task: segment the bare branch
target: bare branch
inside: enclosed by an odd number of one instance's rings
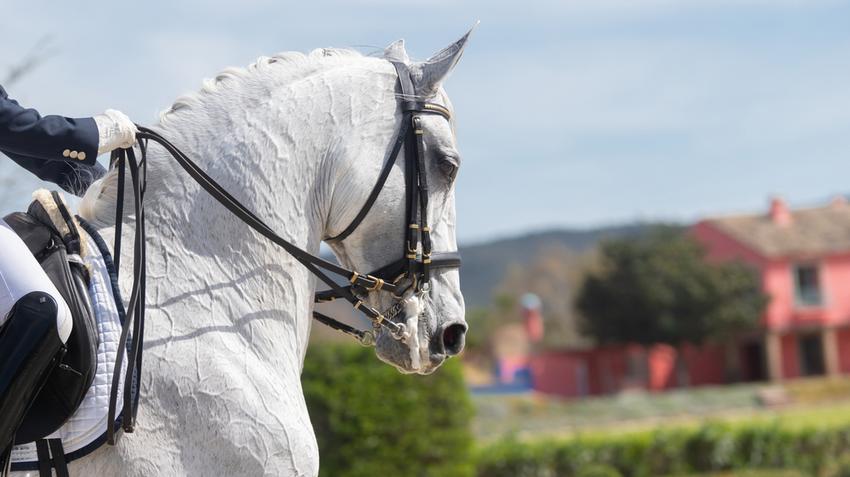
[[[54,56],[58,53],[59,49],[54,45],[52,36],[46,35],[39,39],[30,51],[17,64],[12,66],[1,84],[8,86],[16,82],[42,64],[48,59]]]

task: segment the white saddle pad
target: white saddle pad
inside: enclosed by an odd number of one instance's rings
[[[75,414],[59,429],[46,439],[58,438],[62,440],[64,450],[69,461],[87,454],[101,446],[106,441],[107,417],[110,391],[121,331],[121,323],[117,310],[110,277],[99,248],[91,237],[83,233],[82,235],[88,243],[88,254],[84,259],[91,273],[91,282],[89,293],[96,321],[99,337],[96,372],[92,385]],[[35,442],[13,447],[12,462],[18,468],[37,464],[37,454]],[[119,383],[116,416],[120,416],[122,409],[123,372],[121,378]]]

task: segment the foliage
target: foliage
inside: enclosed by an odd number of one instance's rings
[[[593,255],[589,253],[581,254],[562,246],[551,245],[541,249],[532,262],[525,266],[513,265],[507,272],[498,286],[494,300],[493,313],[495,321],[504,323],[518,320],[520,315],[517,303],[524,293],[534,293],[540,298],[546,329],[543,339],[543,346],[557,348],[585,346],[589,344],[579,327],[577,315],[574,310],[574,298],[582,279],[582,270],[588,267],[593,260]]]
[[[720,264],[709,263],[701,246],[678,230],[660,228],[642,238],[610,241],[601,244],[601,269],[586,276],[577,298],[577,307],[584,317],[583,328],[601,342],[653,344],[662,343],[676,345],[686,342],[700,344],[709,339],[722,340],[731,334],[754,328],[767,301],[760,289],[758,276],[743,264],[732,262]]]
[[[472,439],[470,428],[472,409],[462,377],[459,360],[451,360],[433,375],[425,377],[402,375],[391,367],[377,360],[372,350],[354,345],[323,344],[309,348],[305,362],[302,379],[305,397],[319,445],[321,460],[320,475],[349,477],[402,475],[411,476],[470,476],[474,471],[471,457]]]
[[[512,438],[501,440],[478,451],[478,477],[520,476],[539,477],[577,477],[587,475],[621,475],[625,477],[637,477],[663,475],[686,475],[711,472],[730,472],[757,469],[785,470],[780,475],[794,475],[795,470],[809,475],[840,476],[849,475],[850,461],[840,456],[850,452],[850,428],[836,425],[819,428],[786,428],[775,422],[752,422],[744,425],[709,423],[700,427],[650,431],[621,435],[579,437],[557,441],[520,442]]]

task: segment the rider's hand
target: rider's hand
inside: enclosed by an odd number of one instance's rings
[[[135,124],[124,114],[116,110],[108,109],[103,114],[95,116],[94,119],[98,129],[99,137],[98,154],[106,153],[119,148],[130,148],[136,141],[135,137],[137,130]]]

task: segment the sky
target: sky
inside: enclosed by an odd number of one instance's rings
[[[376,0],[290,2],[278,1],[147,0],[142,3],[91,1],[0,0],[0,80],[46,37],[50,57],[7,90],[12,96],[44,113],[86,117],[114,107],[140,123],[149,124],[181,94],[199,89],[202,81],[228,66],[246,66],[261,55],[334,46],[373,52],[402,37],[412,57],[424,60],[480,21],[462,60],[445,85],[456,109],[459,148],[463,156],[457,185],[458,239],[464,244],[551,228],[583,228],[641,220],[693,221],[705,216],[764,211],[771,196],[782,196],[793,206],[811,206],[850,189],[850,2],[819,0],[587,0],[502,2],[433,0],[429,3]],[[0,212],[24,208],[29,198],[18,193],[0,205]],[[39,183],[16,171],[17,186],[29,191]],[[10,173],[9,160],[0,173]]]

